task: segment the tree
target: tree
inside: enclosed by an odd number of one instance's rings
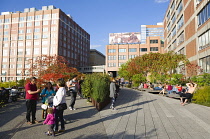
[[[30,63],[30,68],[26,69],[25,68],[23,73],[29,72],[29,76],[34,76],[38,78],[40,82],[43,82],[44,80],[49,81],[53,81],[54,83],[57,79],[62,78],[67,79],[76,74],[80,74],[79,73],[76,68],[70,67],[69,68],[69,64],[67,61],[64,57],[55,55],[53,56],[42,55],[42,56],[37,57],[36,60],[30,60],[29,65]]]

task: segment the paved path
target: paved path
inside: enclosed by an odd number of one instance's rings
[[[178,100],[144,92],[141,92],[124,88],[121,91],[116,103],[117,110],[111,110],[108,106],[99,112],[89,103],[86,103],[86,99],[78,99],[76,102],[77,111],[65,110],[65,119],[67,119],[66,130],[63,134],[58,134],[55,138],[68,139],[122,139],[162,139],[210,139],[210,107],[193,104],[189,104],[185,106],[181,106]],[[30,125],[25,124],[25,108],[24,101],[21,101],[9,104],[6,108],[0,109],[0,138],[3,139],[35,139],[50,138],[44,135],[47,128],[45,125],[39,124]],[[41,110],[38,106],[37,119],[41,121]],[[69,103],[69,97],[67,97],[67,103]]]

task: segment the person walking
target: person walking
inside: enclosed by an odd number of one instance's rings
[[[111,109],[115,110],[115,106],[114,106],[116,99],[116,82],[114,78],[113,78],[110,84],[110,98],[112,99],[112,103],[110,107]]]
[[[67,83],[67,87],[69,88],[70,92],[70,98],[71,96],[70,101],[69,109],[72,110],[76,110],[74,107],[76,99],[78,88],[78,86],[77,75],[73,76],[73,79],[68,82]]]
[[[37,101],[39,97],[39,94],[37,94],[41,91],[40,90],[39,88],[38,90],[36,85],[37,79],[35,77],[31,77],[30,80],[30,82],[26,84],[25,88],[26,94],[25,98],[26,100],[26,105],[27,111],[26,116],[27,124],[32,125],[30,124],[39,123],[36,119],[36,111]],[[32,122],[30,119],[30,115],[32,112]]]
[[[56,93],[56,94],[53,99],[53,104],[55,108],[55,130],[54,132],[55,134],[59,132],[64,132],[65,130],[65,125],[63,124],[65,124],[64,120],[63,115],[64,110],[57,109],[60,104],[66,103],[66,100],[65,95],[66,97],[65,81],[62,79],[58,79],[56,83],[59,89],[58,90]],[[59,120],[61,123],[61,128],[58,132]]]
[[[125,81],[123,77],[121,79],[120,78],[121,84],[122,89],[125,83]]]

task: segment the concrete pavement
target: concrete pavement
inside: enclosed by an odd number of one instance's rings
[[[210,108],[192,103],[185,106],[181,106],[178,100],[153,94],[150,94],[146,92],[141,92],[131,89],[123,88],[121,91],[116,103],[117,110],[111,110],[108,106],[99,112],[89,103],[87,103],[85,99],[77,99],[75,106],[78,110],[72,111],[66,109],[64,113],[66,121],[66,131],[61,134],[57,134],[55,138],[68,139],[107,139],[111,138],[116,139],[135,139],[139,138],[160,139],[210,139]],[[11,103],[4,108],[0,108],[0,139],[37,139],[52,138],[45,135],[44,133],[47,129],[46,125],[38,124],[29,125],[25,124],[25,119],[26,109],[24,100],[19,100],[19,102]],[[37,120],[41,120],[41,103],[38,103]],[[67,104],[69,104],[69,97],[67,97]]]

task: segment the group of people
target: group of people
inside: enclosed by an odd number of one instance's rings
[[[38,101],[40,96],[41,96],[43,105],[44,104],[49,103],[49,99],[51,98],[52,100],[51,105],[48,105],[46,111],[47,113],[44,115],[43,113],[43,118],[46,120],[42,123],[48,125],[48,132],[45,134],[55,136],[56,133],[65,131],[65,124],[64,120],[63,115],[65,109],[61,109],[61,105],[66,105],[66,91],[70,91],[71,100],[70,101],[69,109],[72,110],[76,110],[74,107],[76,99],[77,93],[78,91],[79,96],[82,97],[81,89],[81,85],[82,81],[78,81],[76,76],[75,75],[72,79],[67,82],[64,81],[64,79],[58,79],[56,83],[56,88],[53,88],[52,83],[47,81],[46,86],[43,90],[39,89],[38,89],[36,84],[37,80],[34,76],[30,78],[30,82],[26,84],[25,88],[26,94],[25,98],[26,100],[26,105],[27,111],[26,116],[27,124],[31,125],[32,124],[38,123],[40,122],[36,120],[36,113],[37,101]],[[61,123],[61,127],[59,131],[59,126],[59,122]]]

